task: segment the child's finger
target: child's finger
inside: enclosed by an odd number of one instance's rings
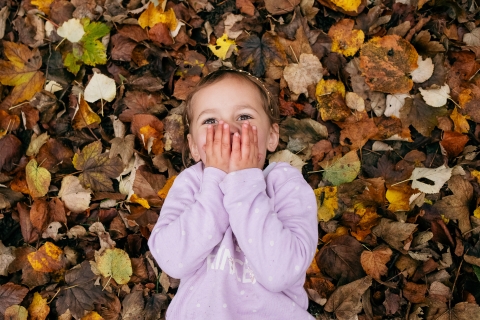
[[[220,155],[221,153],[222,135],[223,121],[220,120],[219,123],[220,124],[216,126],[215,130],[215,134],[213,142],[213,149],[215,153]]]
[[[253,159],[256,161],[258,161],[258,132],[256,126],[252,126],[253,136]]]
[[[224,157],[230,155],[230,134],[229,127],[228,123],[224,123],[223,126],[222,149],[221,147],[222,151],[221,153],[223,158]]]
[[[241,158],[244,159],[248,159],[248,158],[250,151],[250,144],[249,127],[249,123],[246,123],[242,125],[242,139]]]
[[[240,158],[240,154],[241,150],[240,145],[240,135],[236,132],[233,136],[232,148],[231,159],[232,160],[238,161]]]
[[[212,149],[213,133],[213,129],[211,124],[210,124],[208,125],[207,126],[206,144],[205,151],[207,156],[212,154]]]

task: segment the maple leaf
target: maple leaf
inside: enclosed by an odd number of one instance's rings
[[[81,153],[74,154],[73,164],[76,169],[82,171],[79,177],[81,184],[88,189],[90,188],[95,191],[114,191],[113,188],[111,178],[117,178],[122,173],[124,166],[122,160],[118,157],[110,158],[108,153],[101,153],[102,149],[102,145],[100,141],[96,141],[84,147]]]
[[[357,280],[343,286],[338,287],[329,298],[325,306],[325,310],[329,312],[334,312],[338,319],[343,320],[355,319],[358,313],[360,313],[362,309],[362,304],[361,299],[363,294],[372,284],[372,279],[369,275],[365,277]]]
[[[9,86],[15,86],[11,93],[12,100],[11,100],[10,104],[15,104],[32,98],[36,92],[41,91],[43,88],[45,80],[44,74],[39,69],[42,64],[42,59],[39,50],[35,49],[32,51],[26,46],[20,43],[15,43],[7,41],[2,41],[4,49],[4,54],[8,61],[0,60],[0,83]]]
[[[400,117],[403,127],[407,127],[411,125],[420,133],[425,136],[429,136],[434,128],[438,123],[437,117],[447,115],[447,110],[443,107],[436,108],[430,106],[425,103],[419,93],[412,99],[406,97],[404,106],[400,110]]]
[[[99,304],[106,302],[105,294],[100,286],[93,285],[97,277],[92,271],[89,261],[83,261],[82,263],[67,271],[65,275],[65,281],[67,285],[61,290],[56,301],[56,307],[59,314],[65,313],[68,309],[76,319],[81,318],[84,314],[85,311],[93,311],[95,302]]]
[[[361,257],[361,263],[363,268],[368,275],[375,279],[379,280],[382,275],[386,275],[388,269],[385,264],[389,261],[392,254],[392,250],[387,246],[383,245],[377,247],[372,251],[363,251]]]
[[[247,39],[236,42],[242,48],[238,51],[237,64],[242,67],[248,66],[253,74],[258,77],[263,76],[269,64],[276,66],[285,66],[287,63],[286,54],[278,39],[278,37],[269,32],[265,32],[261,39],[255,34],[250,35]]]
[[[7,283],[0,286],[0,314],[5,314],[5,310],[10,306],[20,304],[28,292],[28,289],[22,286],[10,282]]]
[[[79,42],[73,45],[71,52],[63,52],[64,56],[64,66],[72,73],[77,74],[81,67],[82,63],[92,66],[99,64],[105,64],[107,59],[106,54],[106,48],[98,39],[110,33],[110,29],[106,24],[99,22],[92,22],[87,18],[81,19],[85,33],[82,37]]]

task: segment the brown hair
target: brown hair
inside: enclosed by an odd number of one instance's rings
[[[185,101],[186,105],[182,115],[182,120],[184,124],[184,141],[182,151],[182,161],[185,168],[189,167],[190,165],[194,164],[190,156],[190,153],[187,136],[190,131],[189,123],[191,123],[192,117],[192,110],[191,103],[194,96],[198,91],[227,77],[236,77],[247,81],[255,85],[259,92],[262,100],[263,108],[269,119],[270,126],[275,123],[279,123],[280,121],[279,109],[275,99],[272,98],[270,93],[261,80],[246,71],[230,69],[220,69],[210,73],[201,79],[193,89],[189,93]]]

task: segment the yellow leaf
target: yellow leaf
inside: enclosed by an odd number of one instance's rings
[[[155,7],[154,3],[150,1],[148,8],[141,15],[138,20],[140,26],[145,29],[147,26],[151,28],[159,23],[163,23],[167,25],[170,31],[176,30],[177,24],[177,20],[174,12],[172,8],[165,12],[163,10],[160,6]]]
[[[458,96],[459,104],[462,108],[465,108],[465,106],[468,102],[472,100],[472,98],[473,98],[471,89],[465,89],[461,91]]]
[[[80,102],[77,109],[72,121],[72,126],[76,129],[81,129],[89,126],[94,127],[98,124],[100,124],[101,120],[100,116],[93,111],[83,97],[81,97]]]
[[[101,315],[94,311],[91,311],[86,314],[86,315],[81,318],[81,320],[100,320],[104,319]]]
[[[478,183],[479,182],[480,184],[480,171],[474,170],[471,173],[471,175],[475,177]]]
[[[341,226],[337,228],[334,233],[328,233],[324,236],[321,238],[322,242],[327,243],[333,240],[334,239],[346,234],[348,234],[348,230],[346,227],[342,226]]]
[[[357,11],[358,8],[362,2],[362,0],[330,0],[332,3],[346,11]]]
[[[470,119],[470,116],[463,116],[462,114],[458,113],[457,107],[455,107],[450,116],[454,124],[454,130],[455,132],[464,133],[468,133],[470,127],[468,122],[467,119]]]
[[[11,93],[12,99],[12,105],[32,98],[34,94],[43,90],[44,82],[45,81],[44,74],[38,70],[42,64],[41,54],[37,48],[32,51],[26,46],[22,44],[5,41],[3,41],[4,51],[4,55],[10,60],[8,61],[0,60],[0,83],[9,86],[15,86]]]
[[[317,202],[317,215],[318,221],[328,221],[335,216],[335,211],[338,207],[337,196],[337,186],[333,187],[321,187],[314,190]]]
[[[29,315],[31,320],[45,320],[47,317],[50,311],[50,307],[47,303],[47,299],[42,297],[39,293],[35,292],[34,295],[33,300],[29,307],[28,308]]]
[[[340,53],[347,57],[355,55],[364,41],[365,36],[362,30],[353,30],[354,24],[354,20],[350,19],[342,19],[330,28],[328,34],[332,39],[332,46],[331,51]]]
[[[150,153],[150,151],[154,153],[153,154],[157,155],[162,153],[164,148],[164,145],[162,140],[163,136],[163,134],[154,128],[149,125],[139,128],[139,132],[143,139],[144,148]]]
[[[408,185],[404,184],[402,185],[392,187],[388,187],[386,194],[386,198],[390,203],[388,209],[393,212],[398,211],[410,211],[410,205],[409,201],[410,197],[414,192]]]
[[[226,57],[230,47],[231,46],[233,45],[236,51],[236,44],[234,40],[229,40],[227,34],[223,34],[223,36],[217,39],[216,44],[217,45],[213,45],[209,44],[208,46],[210,49],[215,55],[223,60],[227,58]]]
[[[40,167],[35,159],[33,159],[26,165],[26,179],[30,195],[35,198],[37,197],[41,197],[47,194],[50,184],[51,180],[51,176],[50,172],[46,169],[42,167]]]
[[[477,207],[474,211],[473,213],[476,218],[480,219],[480,207]]]
[[[342,97],[345,97],[345,88],[344,84],[340,81],[335,80],[333,79],[329,79],[327,80],[321,79],[318,83],[316,87],[316,92],[317,100],[322,96],[337,92],[341,93]]]
[[[29,253],[26,257],[35,271],[44,272],[52,272],[61,270],[65,264],[62,258],[63,250],[50,242],[46,242],[38,251]]]
[[[48,16],[50,13],[50,5],[55,1],[53,0],[32,0],[31,3],[33,5],[37,6],[39,10],[43,12]]]
[[[133,271],[132,270],[131,260],[126,252],[122,250],[117,248],[107,249],[100,257],[96,257],[97,267],[101,274],[105,277],[111,277],[119,284],[125,284],[129,281]]]
[[[165,184],[162,189],[157,192],[158,196],[162,199],[166,199],[168,193],[173,184],[175,179],[177,176],[175,175],[169,178],[168,178]]]
[[[132,194],[129,201],[132,202],[140,204],[143,207],[149,210],[150,206],[147,200],[143,198],[139,197],[135,194]]]

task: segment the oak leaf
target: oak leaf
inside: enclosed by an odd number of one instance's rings
[[[73,164],[76,169],[82,171],[79,177],[81,183],[86,189],[90,188],[95,191],[114,191],[111,178],[117,178],[122,173],[124,166],[120,158],[119,157],[109,158],[108,153],[101,153],[102,149],[102,144],[99,140],[84,147],[81,153],[75,153],[73,160]]]
[[[15,86],[11,93],[12,100],[11,100],[10,104],[16,104],[23,101],[31,99],[35,93],[40,91],[43,89],[45,78],[43,73],[39,70],[42,64],[42,59],[39,50],[35,49],[32,51],[26,46],[20,43],[15,43],[3,40],[4,54],[8,61],[0,60],[0,83],[9,86]]]

